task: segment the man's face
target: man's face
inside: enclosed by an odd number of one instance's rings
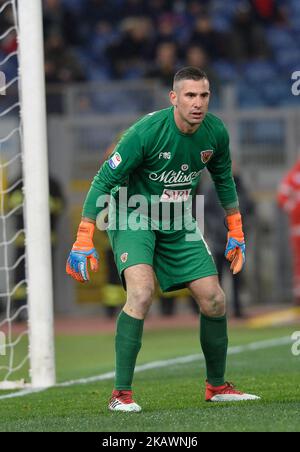
[[[202,79],[198,81],[190,80],[183,80],[175,84],[174,89],[170,94],[170,99],[173,106],[175,106],[175,115],[179,121],[193,127],[202,123],[208,110],[209,100],[210,98],[209,83],[207,79]]]

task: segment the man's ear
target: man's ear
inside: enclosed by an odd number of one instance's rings
[[[173,106],[176,107],[177,105],[177,96],[176,92],[172,90],[171,92],[170,90],[169,97],[170,101]]]

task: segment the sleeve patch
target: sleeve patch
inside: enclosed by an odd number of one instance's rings
[[[109,166],[113,169],[116,169],[122,161],[121,155],[120,155],[117,151],[108,161]]]

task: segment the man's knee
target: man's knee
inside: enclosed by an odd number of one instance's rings
[[[141,317],[145,317],[151,305],[153,297],[154,291],[154,287],[151,285],[146,285],[148,286],[135,287],[128,289],[126,305],[127,308],[132,315]]]
[[[127,314],[139,319],[144,319],[151,305],[155,287],[153,270],[150,265],[142,264],[138,264],[138,265],[127,268],[124,273],[127,289],[127,299],[124,310]]]
[[[225,295],[223,291],[219,286],[218,289],[215,290],[209,293],[205,299],[201,300],[200,306],[201,312],[205,315],[209,317],[221,317],[225,315],[226,311],[226,299]]]

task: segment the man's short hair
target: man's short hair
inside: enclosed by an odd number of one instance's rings
[[[181,69],[175,74],[173,82],[173,89],[175,85],[175,84],[183,80],[193,80],[198,81],[203,79],[207,79],[208,80],[206,73],[202,70],[196,67],[190,66]]]

